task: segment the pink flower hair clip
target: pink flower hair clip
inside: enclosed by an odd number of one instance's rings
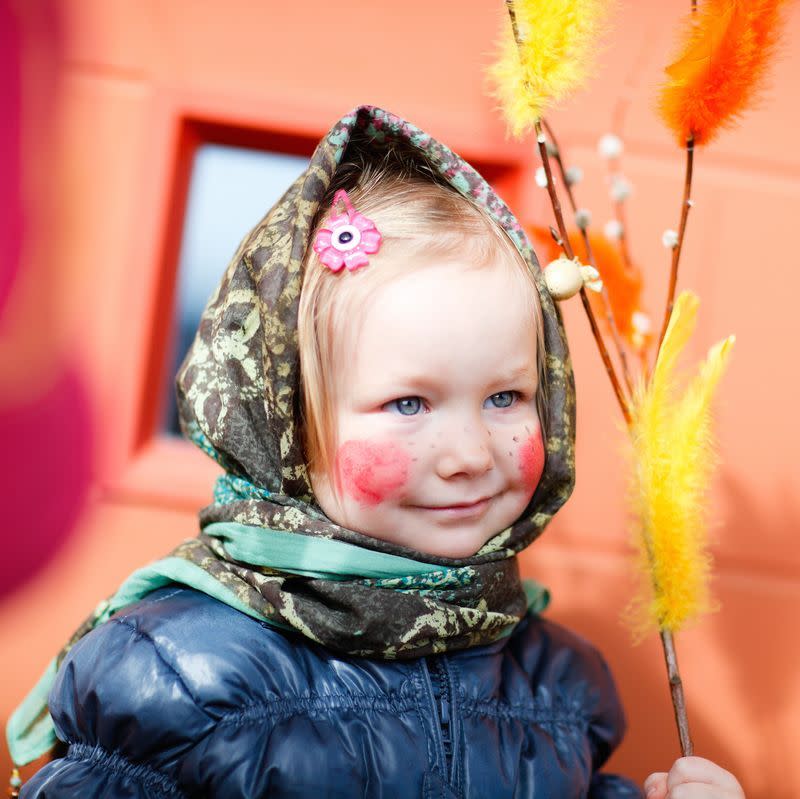
[[[319,255],[320,261],[334,272],[338,272],[345,266],[352,271],[369,263],[368,254],[377,253],[381,246],[382,236],[372,221],[361,214],[353,207],[345,190],[338,190],[334,196],[332,208],[336,208],[338,203],[343,203],[346,213],[331,216],[327,228],[320,229],[316,234],[313,246],[314,251]]]

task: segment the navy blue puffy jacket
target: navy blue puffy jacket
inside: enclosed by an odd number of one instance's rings
[[[558,626],[532,615],[520,624],[512,636],[494,644],[451,654],[401,662],[341,658],[294,635],[285,635],[196,591],[172,586],[121,612],[79,642],[64,661],[51,695],[50,707],[59,737],[69,746],[66,756],[45,766],[23,788],[22,797],[112,797],[130,799],[161,797],[342,797],[453,799],[457,797],[557,799],[641,797],[639,789],[625,779],[596,773],[622,735],[624,721],[611,677],[603,660],[586,642]]]

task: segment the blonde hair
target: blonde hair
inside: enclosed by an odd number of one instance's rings
[[[355,159],[340,165],[312,227],[310,242],[327,220],[335,192],[344,187],[354,207],[373,221],[382,235],[381,249],[366,268],[335,273],[322,264],[310,245],[304,260],[304,277],[298,313],[298,340],[302,394],[302,423],[306,460],[312,470],[331,474],[336,443],[334,408],[337,389],[336,378],[337,354],[357,324],[356,309],[367,307],[372,293],[396,278],[428,265],[432,257],[457,254],[469,267],[481,268],[499,259],[513,263],[510,273],[521,281],[520,289],[532,292],[531,314],[537,338],[538,407],[541,424],[544,419],[544,334],[537,288],[529,267],[498,223],[482,208],[458,192],[416,156],[391,148],[382,159],[367,159],[357,151]],[[381,255],[399,253],[405,257],[381,260]]]

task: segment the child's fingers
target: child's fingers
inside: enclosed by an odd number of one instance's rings
[[[732,793],[726,789],[722,789],[714,785],[706,783],[685,783],[670,789],[666,795],[666,799],[741,799],[742,793]]]
[[[650,775],[645,781],[643,786],[647,799],[665,799],[667,791],[667,773],[663,772],[658,772]]]
[[[701,757],[684,757],[675,761],[667,776],[667,787],[670,792],[678,786],[685,785],[710,786],[717,790],[717,794],[706,792],[697,792],[697,797],[718,795],[722,797],[731,797],[731,799],[744,799],[744,794],[739,783],[733,775],[713,762]]]

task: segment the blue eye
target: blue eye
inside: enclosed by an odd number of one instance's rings
[[[517,398],[517,392],[513,391],[502,391],[504,392],[499,392],[492,395],[487,399],[487,403],[491,403],[492,406],[498,408],[506,408],[511,406]]]
[[[418,414],[422,409],[422,400],[418,397],[404,397],[388,403],[386,407],[397,411],[400,415],[412,416]]]

